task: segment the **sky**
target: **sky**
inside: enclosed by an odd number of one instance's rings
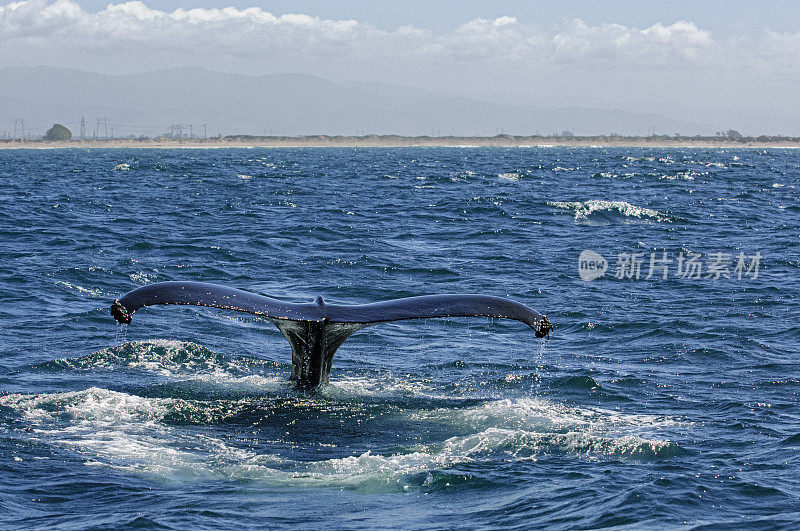
[[[243,74],[308,73],[331,80],[388,83],[417,88],[448,98],[460,97],[505,104],[534,104],[549,108],[582,106],[658,113],[754,133],[800,134],[800,7],[796,1],[625,1],[587,2],[574,0],[477,2],[473,0],[429,2],[350,1],[152,0],[112,3],[102,0],[0,0],[0,65],[47,65],[118,74],[191,66]]]
[[[418,0],[392,1],[319,0],[307,1],[287,0],[255,2],[251,0],[199,0],[189,3],[184,0],[153,0],[146,3],[153,9],[172,11],[181,7],[218,8],[233,6],[241,9],[256,6],[274,14],[301,13],[326,19],[354,19],[388,31],[404,24],[439,31],[452,29],[476,18],[494,19],[503,16],[514,16],[524,24],[538,24],[545,27],[561,25],[577,17],[591,24],[613,22],[629,26],[648,27],[658,22],[689,20],[719,35],[735,35],[745,33],[760,33],[766,29],[779,32],[796,32],[800,26],[800,8],[795,0],[771,0],[762,2],[733,0],[690,0],[651,1],[643,0],[607,1],[563,0],[559,1],[455,0],[424,1]],[[109,0],[81,0],[76,3],[88,11],[100,11],[109,4]]]

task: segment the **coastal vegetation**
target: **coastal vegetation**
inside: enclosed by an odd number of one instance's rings
[[[70,140],[72,137],[70,130],[61,124],[56,123],[44,134],[44,140],[53,141],[66,140]]]
[[[146,137],[97,139],[87,138],[72,138],[70,131],[60,124],[55,124],[41,140],[11,139],[0,139],[0,148],[29,147],[92,147],[141,147],[168,148],[174,146],[195,147],[409,147],[413,146],[446,147],[482,146],[489,147],[542,146],[586,147],[684,147],[709,148],[742,147],[765,148],[800,147],[800,137],[776,136],[751,136],[723,134],[712,136],[655,135],[645,136],[599,135],[594,136],[534,135],[528,136],[504,134],[493,136],[430,136],[426,135],[414,136],[368,134],[359,136],[321,135],[285,136],[234,135],[199,138]]]

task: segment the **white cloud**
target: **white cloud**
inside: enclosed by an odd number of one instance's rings
[[[576,20],[565,30],[553,36],[554,51],[565,61],[593,59],[633,61],[639,63],[658,63],[679,61],[694,62],[703,59],[714,53],[717,45],[709,32],[700,29],[692,23],[680,21],[668,26],[658,23],[648,28],[641,30],[617,24],[603,24],[591,27],[581,20]]]
[[[729,101],[751,101],[750,92],[779,79],[783,100],[799,97],[797,84],[786,82],[786,77],[800,72],[800,34],[767,34],[751,42],[720,40],[690,21],[658,23],[643,29],[610,23],[591,25],[577,19],[556,30],[546,30],[510,17],[472,20],[450,31],[438,32],[403,25],[390,32],[353,20],[328,20],[301,14],[274,15],[260,8],[180,9],[170,12],[153,9],[140,1],[112,4],[97,12],[87,12],[72,0],[28,0],[0,5],[0,64],[49,64],[112,72],[131,72],[188,65],[259,74],[276,71],[313,73],[333,79],[355,78],[402,83],[455,94],[512,93],[519,95],[550,95],[556,104],[580,104],[589,98],[612,105],[634,102],[703,102],[723,93]]]
[[[704,49],[712,47],[714,42],[709,33],[688,22],[678,22],[669,26],[658,24],[643,30],[612,24],[590,26],[578,19],[562,31],[551,35],[506,16],[492,20],[476,19],[442,35],[405,26],[389,33],[353,20],[326,20],[301,14],[288,14],[277,17],[261,8],[183,9],[168,12],[152,9],[140,1],[114,4],[99,12],[87,12],[71,0],[29,0],[0,6],[0,40],[6,46],[19,48],[18,42],[26,42],[25,60],[30,60],[38,50],[46,60],[45,52],[60,49],[66,52],[75,47],[117,48],[122,52],[157,52],[164,43],[171,50],[184,49],[189,61],[193,50],[216,48],[221,58],[228,52],[234,55],[251,52],[257,57],[273,56],[276,51],[295,53],[336,54],[347,52],[379,59],[426,56],[434,61],[449,58],[547,62],[621,58],[627,61],[658,58],[671,59],[696,59]],[[145,53],[138,61],[144,63],[149,56]],[[34,42],[43,47],[36,51]]]
[[[100,12],[88,13],[71,0],[57,0],[50,4],[43,0],[29,0],[0,7],[0,42],[12,47],[21,40],[40,44],[49,51],[78,47],[119,48],[123,52],[141,51],[145,52],[158,51],[161,45],[168,44],[170,49],[183,49],[189,59],[193,50],[224,44],[254,49],[256,52],[308,42],[317,45],[321,43],[347,43],[361,30],[357,21],[341,21],[323,20],[305,15],[290,14],[277,17],[259,8],[238,9],[231,7],[220,9],[178,9],[170,13],[153,9],[138,1],[110,5]],[[26,54],[29,58],[37,50],[29,48]],[[141,63],[147,60],[146,55],[141,57]]]

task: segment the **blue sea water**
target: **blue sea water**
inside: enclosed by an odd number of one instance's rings
[[[800,274],[800,152],[791,150],[405,148],[401,149],[0,150],[0,524],[4,527],[315,528],[550,528],[647,527],[793,528],[800,524]],[[548,315],[557,327],[546,342],[516,321],[464,318],[391,323],[363,329],[337,351],[330,384],[319,390],[298,390],[289,382],[290,347],[272,324],[246,314],[194,307],[152,307],[139,310],[130,326],[117,325],[108,313],[111,301],[130,289],[166,279],[215,282],[298,302],[322,295],[331,302],[357,303],[430,293],[479,293],[510,297]],[[582,281],[577,258],[590,249],[608,260],[604,277]],[[692,255],[703,270],[685,268]]]

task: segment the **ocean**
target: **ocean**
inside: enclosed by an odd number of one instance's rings
[[[353,529],[556,528],[793,528],[800,525],[800,199],[800,152],[796,150],[540,148],[210,149],[0,150],[0,527],[155,528],[180,529],[273,527]],[[332,303],[362,303],[423,294],[476,293],[511,298],[547,315],[555,327],[549,339],[539,339],[522,323],[483,317],[392,322],[359,330],[338,350],[328,386],[299,390],[289,381],[291,350],[274,325],[256,316],[211,308],[149,307],[138,311],[131,325],[118,325],[108,312],[112,301],[131,289],[167,279],[212,282],[301,303],[320,295]]]

